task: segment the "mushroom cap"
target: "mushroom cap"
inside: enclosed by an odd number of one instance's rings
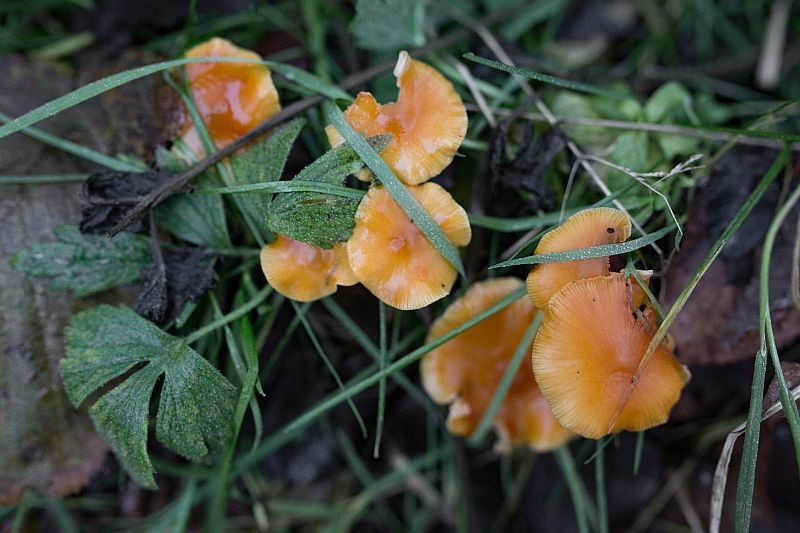
[[[600,245],[623,242],[629,238],[631,231],[631,222],[624,213],[616,209],[601,207],[580,211],[543,236],[536,249],[534,254],[561,252]],[[537,307],[544,309],[551,297],[569,282],[579,279],[603,276],[609,273],[609,257],[598,257],[567,262],[543,263],[535,266],[528,276],[527,281],[528,292]]]
[[[540,389],[549,402],[555,416],[564,427],[582,436],[596,438],[621,430],[639,431],[664,423],[690,376],[688,371],[663,344],[657,348],[636,382],[632,381],[653,335],[653,323],[649,317],[637,317],[634,313],[635,292],[621,273],[570,282],[551,298],[533,346],[532,355],[533,367]]]
[[[268,282],[278,292],[291,299],[304,302],[318,299],[336,292],[338,285],[346,286],[355,285],[358,281],[350,268],[344,244],[336,244],[330,249],[317,248],[278,234],[274,242],[263,247],[260,256],[261,266]]]
[[[196,104],[211,137],[218,147],[223,147],[247,133],[260,123],[280,110],[279,97],[271,78],[270,69],[264,64],[222,63],[191,63],[186,66],[189,84]],[[205,57],[230,57],[262,61],[258,54],[241,48],[224,39],[215,37],[186,51],[185,58]],[[202,153],[202,147],[196,129],[187,113],[184,109],[186,126],[182,139],[197,153]]]
[[[528,297],[516,301],[503,310],[485,319],[429,353],[421,361],[422,384],[434,401],[441,404],[450,403],[448,429],[456,435],[465,436],[473,432],[482,418],[507,366],[537,311]],[[521,365],[493,422],[500,439],[499,448],[504,451],[516,444],[526,444],[539,452],[558,447],[571,437],[571,433],[560,426],[551,413],[548,403],[537,387],[529,357]],[[451,304],[442,316],[434,322],[428,336],[428,342],[440,337],[494,304],[522,286],[522,281],[515,278],[499,278],[476,283],[460,298]]]
[[[355,228],[347,244],[350,265],[358,280],[383,302],[393,307],[404,310],[419,309],[449,294],[457,276],[456,270],[428,240],[394,200],[384,187],[375,185],[371,188],[360,203],[355,216]],[[466,212],[445,189],[435,183],[427,183],[423,185],[407,187],[409,191],[430,215],[455,246],[465,246],[471,240],[471,230]]]
[[[466,133],[467,125],[467,115],[463,102],[451,83],[436,70],[424,63],[411,59],[407,52],[401,51],[394,72],[399,90],[397,102],[380,105],[370,93],[361,92],[343,114],[356,131],[368,137],[387,133],[392,135],[391,141],[380,155],[401,181],[409,185],[420,184],[442,172],[452,161]],[[337,146],[343,142],[343,138],[333,126],[328,126],[326,130],[331,146]],[[371,175],[368,170],[356,175],[363,180],[368,180]]]

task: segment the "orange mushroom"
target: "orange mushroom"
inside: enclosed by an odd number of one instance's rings
[[[524,298],[516,301],[502,311],[488,317],[426,355],[421,362],[422,385],[434,401],[441,404],[450,403],[448,429],[456,435],[467,436],[476,429],[513,355],[537,312],[530,299]],[[533,376],[530,358],[526,358],[514,378],[493,422],[499,437],[498,448],[505,451],[518,444],[525,444],[538,451],[550,450],[559,447],[573,435],[556,421]],[[515,278],[500,278],[476,283],[459,299],[450,305],[442,316],[433,323],[428,337],[428,342],[440,337],[496,303],[522,286],[522,281]]]
[[[535,254],[560,252],[606,244],[624,242],[631,234],[631,225],[629,219],[623,212],[610,208],[592,208],[580,212],[570,217],[560,225],[543,236],[536,249]],[[537,307],[544,309],[552,296],[569,282],[580,279],[606,275],[609,273],[609,257],[597,257],[588,259],[565,262],[538,264],[527,277],[528,292]]]
[[[449,294],[457,276],[456,270],[427,239],[394,200],[384,187],[378,185],[372,187],[361,201],[355,216],[355,225],[353,233],[347,244],[349,262],[356,278],[383,302],[393,307],[404,310],[419,309]],[[471,238],[471,230],[466,212],[440,185],[427,183],[423,185],[407,187],[410,192],[456,246],[466,246]]]
[[[399,90],[397,102],[380,105],[370,93],[361,92],[343,114],[356,131],[369,137],[388,133],[392,135],[391,141],[380,155],[401,181],[409,185],[420,184],[442,172],[451,162],[466,133],[467,117],[464,104],[451,83],[437,71],[424,63],[412,59],[407,52],[401,51],[394,72]],[[326,131],[331,145],[335,147],[345,141],[333,126],[327,126]],[[363,180],[369,180],[371,175],[367,169],[356,175]]]
[[[212,139],[218,147],[223,147],[247,133],[260,123],[280,110],[279,97],[271,78],[270,68],[260,63],[218,63],[191,63],[186,66],[189,83],[195,103]],[[215,37],[192,48],[184,54],[187,58],[210,57],[229,57],[261,61],[260,55],[238,47],[224,39]],[[183,141],[196,153],[203,152],[198,134],[186,111],[184,121],[187,125],[183,133]]]
[[[642,315],[636,306],[641,297],[636,295],[635,281],[627,280],[619,272],[604,276],[578,280],[567,284],[550,299],[543,321],[533,345],[532,356],[533,367],[540,389],[549,402],[555,416],[564,427],[582,436],[596,438],[621,430],[639,431],[664,423],[690,376],[688,371],[663,344],[658,346],[638,377],[636,373],[654,332],[654,323],[649,312]]]
[[[261,266],[268,282],[278,292],[291,299],[299,301],[312,301],[334,293],[337,289],[337,285],[346,286],[354,285],[358,282],[349,266],[345,244],[336,244],[330,249],[317,248],[278,234],[274,242],[263,247],[260,256]]]

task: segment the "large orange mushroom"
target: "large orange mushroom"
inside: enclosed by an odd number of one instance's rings
[[[380,155],[401,181],[409,185],[420,184],[442,172],[451,162],[466,133],[467,117],[464,104],[451,83],[437,71],[424,63],[412,59],[404,50],[399,56],[394,72],[399,90],[397,102],[380,105],[370,93],[361,92],[343,114],[356,131],[368,137],[391,133],[392,139]],[[327,126],[326,131],[332,146],[337,146],[345,141],[333,126]],[[358,174],[359,179],[368,179],[371,175],[367,169]]]
[[[186,67],[189,83],[195,103],[213,141],[219,148],[227,145],[250,131],[256,126],[280,110],[279,97],[271,78],[270,68],[260,63],[241,63],[227,62],[204,63],[189,63]],[[241,48],[224,39],[215,37],[186,51],[185,58],[211,57],[227,57],[262,61],[258,54]],[[185,110],[185,128],[182,139],[196,153],[203,153],[197,130]]]
[[[516,301],[502,311],[488,317],[426,355],[421,362],[422,385],[435,402],[450,405],[447,428],[456,435],[467,436],[476,429],[511,359],[537,312],[529,298],[523,298]],[[550,450],[559,447],[573,435],[556,421],[534,378],[530,358],[526,358],[516,374],[493,423],[499,437],[498,448],[505,451],[513,445],[524,444],[538,451]],[[433,323],[428,336],[428,342],[440,337],[490,307],[522,286],[522,281],[515,278],[500,278],[476,283],[459,299],[450,305],[442,316]]]
[[[347,243],[349,263],[357,279],[382,301],[390,306],[404,310],[419,309],[449,294],[457,276],[456,270],[427,239],[394,200],[384,187],[377,185],[371,188],[360,203],[356,213],[354,231]],[[455,246],[466,246],[471,238],[471,230],[466,212],[439,184],[427,183],[423,185],[408,187],[409,191],[440,227]]]
[[[355,285],[358,281],[349,266],[347,254],[344,244],[336,244],[330,249],[318,248],[278,234],[274,242],[263,247],[260,256],[262,269],[268,281],[276,291],[291,299],[304,302],[318,299],[336,292],[338,285],[345,286]]]
[[[619,273],[612,274],[569,282],[551,298],[532,349],[532,364],[540,389],[549,402],[555,416],[564,427],[582,436],[596,438],[622,430],[639,431],[664,423],[690,376],[688,371],[663,344],[659,346],[637,377],[639,366],[654,332],[654,324],[651,311],[640,312],[638,306],[644,299],[636,284]]]
[[[543,236],[536,249],[535,254],[561,252],[600,245],[624,242],[629,238],[631,231],[631,222],[622,211],[610,208],[593,208],[584,210],[570,217],[560,225]],[[569,282],[579,279],[608,275],[609,271],[609,257],[597,257],[588,259],[565,262],[538,264],[530,273],[527,279],[528,292],[537,307],[544,309],[552,296]]]

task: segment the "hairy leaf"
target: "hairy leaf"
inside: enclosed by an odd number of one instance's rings
[[[426,43],[423,31],[425,12],[423,0],[358,0],[356,4],[356,15],[350,26],[350,30],[356,39],[359,46],[373,50],[398,50],[404,47],[419,47]]]
[[[156,214],[157,223],[159,227],[168,231],[178,238],[193,244],[215,248],[228,248],[232,246],[227,226],[223,201],[220,196],[200,194],[175,194],[157,207]],[[213,183],[207,174],[198,178],[194,181],[199,189],[210,187]]]
[[[92,174],[84,183],[81,192],[82,218],[80,225],[80,229],[82,233],[104,234],[116,225],[128,211],[132,207],[145,195],[162,183],[167,174],[159,171],[145,172],[116,172],[110,171]],[[130,232],[140,232],[146,230],[146,225],[143,220],[139,220],[125,229]]]
[[[16,253],[11,259],[11,266],[34,277],[49,278],[51,287],[55,289],[70,289],[80,298],[119,285],[132,282],[138,279],[142,268],[151,262],[151,256],[146,239],[130,234],[121,234],[111,239],[105,237],[82,234],[76,226],[67,225],[54,228],[54,234],[60,241],[34,244]]]
[[[271,231],[320,248],[330,248],[337,242],[344,242],[352,235],[355,213],[359,203],[358,199],[312,192],[280,193],[273,201],[269,213],[268,221]],[[307,181],[341,185],[347,176],[356,172],[365,166],[355,151],[347,145],[342,145],[324,154],[294,177],[292,181]],[[390,135],[373,137],[368,141],[379,152],[389,143]]]
[[[72,405],[80,406],[89,395],[97,391],[114,379],[125,378],[108,392],[103,393],[89,411],[97,430],[110,445],[126,470],[142,486],[155,489],[154,470],[147,452],[147,442],[149,407],[154,388],[160,376],[164,375],[156,423],[156,438],[170,449],[192,461],[199,461],[209,454],[221,452],[229,441],[236,390],[226,378],[181,339],[169,335],[128,308],[103,305],[74,316],[66,331],[67,356],[61,362],[66,390]]]
[[[237,185],[279,181],[281,177],[286,162],[293,145],[305,124],[305,119],[297,119],[275,129],[267,139],[250,146],[247,150],[232,157],[230,163]],[[267,237],[262,228],[270,208],[271,194],[239,194],[238,198],[242,207],[247,213],[250,218],[258,224],[263,237]]]

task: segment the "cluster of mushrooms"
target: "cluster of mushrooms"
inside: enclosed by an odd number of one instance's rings
[[[529,297],[520,299],[428,353],[421,362],[422,385],[435,402],[450,405],[447,426],[452,433],[465,436],[475,431],[512,357],[538,313],[545,315],[529,350],[532,356],[520,367],[493,421],[500,451],[521,443],[541,452],[557,448],[576,435],[595,439],[624,430],[640,431],[665,422],[690,374],[665,344],[659,345],[645,366],[639,365],[657,326],[653,307],[639,282],[610,269],[608,257],[536,265],[526,280]],[[280,293],[297,301],[312,301],[334,293],[338,286],[362,284],[384,303],[402,310],[419,309],[449,294],[458,273],[438,252],[366,168],[356,177],[372,183],[357,210],[351,239],[325,250],[279,235],[261,250],[261,265],[268,282]],[[450,82],[432,68],[402,51],[394,71],[399,90],[398,101],[380,105],[370,93],[361,92],[343,114],[355,130],[366,137],[391,133],[391,140],[380,155],[456,247],[468,245],[472,235],[465,210],[440,185],[426,182],[449,166],[466,133],[467,117],[463,103]],[[231,142],[281,109],[268,66],[252,63],[194,63],[187,66],[188,79],[199,111],[214,142],[220,147]],[[625,213],[609,208],[595,208],[574,215],[540,239],[535,254],[565,251],[625,241],[630,235],[631,225]],[[521,288],[524,282],[511,276],[476,282],[433,323],[427,340],[439,338]],[[216,37],[189,50],[187,57],[221,56],[260,60],[259,56]],[[182,140],[199,154],[202,150],[195,128],[187,117]],[[325,129],[332,148],[344,142],[342,135],[331,125]],[[653,272],[641,271],[638,276],[646,283]]]

